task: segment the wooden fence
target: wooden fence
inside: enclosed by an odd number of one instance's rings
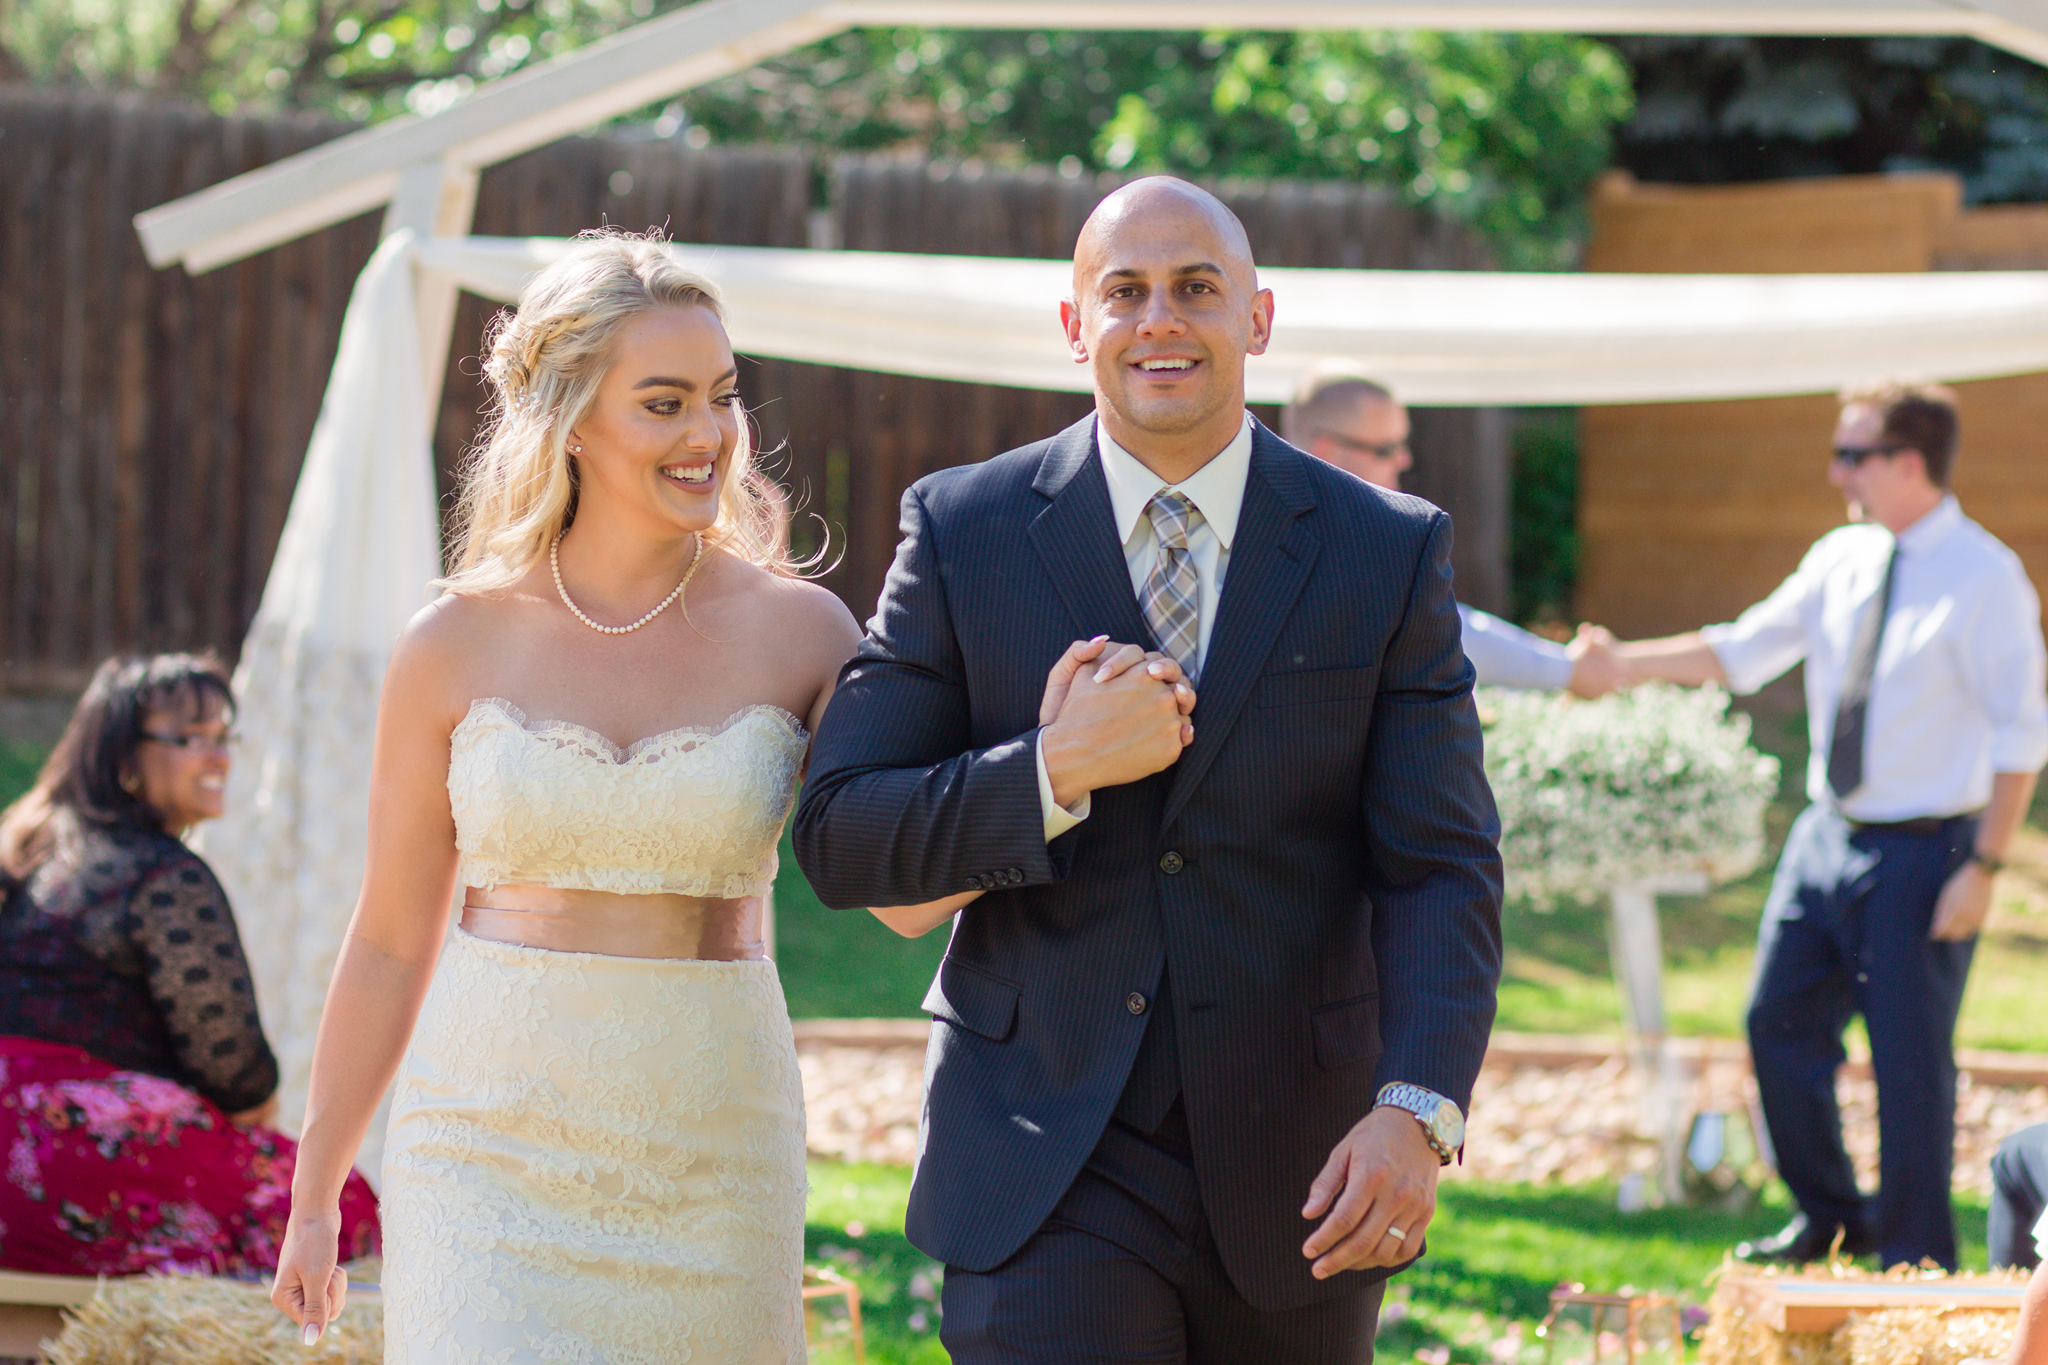
[[[205,276],[149,269],[129,221],[135,213],[347,131],[312,118],[230,118],[144,100],[0,85],[0,520],[13,534],[0,548],[0,691],[67,690],[113,648],[214,648],[231,658],[256,607],[331,365],[347,294],[378,236],[373,213]],[[482,234],[565,235],[593,225],[662,226],[678,241],[1055,257],[1068,254],[1083,218],[1117,181],[868,157],[820,163],[795,150],[687,149],[670,140],[569,138],[486,171],[474,227]],[[1053,431],[1089,411],[1086,396],[950,383],[765,359],[750,363],[746,383],[759,425],[799,506],[827,522],[842,559],[826,581],[865,618],[893,553],[899,492],[928,471],[981,459]],[[1244,219],[1260,261],[1275,265],[1475,269],[1488,263],[1472,234],[1357,186],[1276,182],[1216,186]],[[1409,485],[1457,518],[1460,594],[1484,606],[1506,601],[1507,481],[1504,425],[1498,412],[1425,409],[1417,413],[1418,464]],[[475,359],[493,303],[462,300],[434,440],[444,486],[474,432],[483,397]]]

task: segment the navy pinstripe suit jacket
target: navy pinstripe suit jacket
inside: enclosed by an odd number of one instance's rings
[[[907,1220],[912,1242],[946,1263],[984,1271],[1004,1261],[1040,1226],[1097,1143],[1129,1074],[1147,1018],[1127,1007],[1132,991],[1151,997],[1170,962],[1180,1077],[1203,1205],[1232,1282],[1261,1310],[1287,1309],[1357,1285],[1355,1274],[1316,1282],[1299,1248],[1310,1227],[1299,1211],[1318,1168],[1388,1079],[1416,1082],[1466,1104],[1491,1028],[1500,963],[1498,830],[1451,584],[1449,519],[1438,509],[1331,469],[1258,427],[1240,524],[1200,681],[1193,745],[1161,775],[1093,793],[1092,817],[1048,846],[1043,837],[1033,746],[1046,672],[1074,639],[1148,640],[1116,533],[1090,418],[1043,442],[921,480],[902,498],[902,541],[872,622],[821,723],[796,819],[797,858],[821,898],[832,907],[918,903],[971,887],[996,888],[962,912],[925,1006],[934,1016],[919,1159]]]

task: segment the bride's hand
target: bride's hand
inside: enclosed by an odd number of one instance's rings
[[[346,1274],[337,1263],[340,1216],[338,1207],[305,1217],[295,1208],[289,1219],[271,1296],[271,1302],[304,1328],[304,1343],[311,1345],[344,1308],[347,1285]]]
[[[1153,677],[1165,685],[1176,688],[1176,696],[1184,716],[1192,711],[1195,699],[1194,693],[1183,685],[1182,670],[1177,662],[1158,651],[1147,651],[1136,645],[1111,645],[1105,635],[1072,644],[1050,670],[1039,716],[1039,725],[1050,725],[1058,718],[1076,676],[1086,664],[1095,663],[1095,682],[1106,682],[1143,663]]]

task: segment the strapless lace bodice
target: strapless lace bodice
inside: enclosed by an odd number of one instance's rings
[[[790,808],[808,737],[797,717],[768,704],[745,707],[718,727],[684,727],[644,739],[623,750],[586,727],[560,721],[529,723],[519,708],[501,698],[476,699],[452,735],[448,782],[464,885],[482,888],[511,884],[631,894],[672,894],[724,898],[761,895],[775,878],[778,840]]]

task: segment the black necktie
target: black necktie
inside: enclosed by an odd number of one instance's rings
[[[1827,769],[1829,786],[1838,800],[1845,799],[1863,784],[1868,705],[1884,628],[1889,611],[1898,556],[1895,543],[1874,602],[1859,621],[1850,648],[1830,744]]]

